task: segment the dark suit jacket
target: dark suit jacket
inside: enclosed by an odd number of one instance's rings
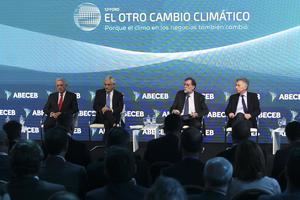
[[[63,120],[62,125],[66,125],[67,122],[68,124],[67,125],[71,125],[72,120],[72,116],[73,114],[78,112],[79,111],[78,107],[77,98],[76,94],[71,92],[66,91],[62,106],[62,111],[61,109],[62,114],[59,116],[58,120]],[[45,128],[50,128],[55,126],[56,124],[52,122],[56,120],[55,119],[50,117],[50,113],[53,112],[59,112],[58,101],[58,91],[54,93],[50,94],[46,103],[43,110],[46,115],[47,113],[47,117],[44,123]]]
[[[257,122],[256,118],[260,113],[261,112],[258,98],[256,93],[247,92],[247,103],[248,113],[252,116],[250,120],[251,120],[253,129],[254,128],[257,128]],[[227,106],[225,112],[225,113],[228,117],[229,113],[235,113],[236,111],[239,98],[240,94],[233,94],[235,95],[231,95]],[[228,122],[227,126],[230,127],[231,127],[232,121],[232,119],[229,119]]]
[[[73,139],[72,137],[69,137],[69,142],[68,149],[65,156],[65,159],[70,162],[76,164],[87,167],[86,166],[90,163],[91,160],[91,157],[89,151],[84,143],[81,142]]]
[[[109,183],[109,181],[104,171],[104,158],[101,158],[96,161],[93,162],[87,166],[88,182],[88,190],[93,190],[98,188],[103,187]],[[134,177],[138,185],[145,187],[148,187],[150,184],[150,175],[148,163],[146,161],[142,160],[136,156],[135,157],[135,161],[137,169],[135,174]]]
[[[111,184],[105,187],[88,192],[86,196],[86,200],[98,200],[102,199],[109,200],[143,200],[145,195],[147,191],[146,189],[137,185],[134,185],[130,183],[124,183],[120,184]]]
[[[48,200],[49,197],[55,193],[59,191],[64,191],[65,187],[61,185],[55,184],[54,184],[31,177],[27,177],[29,178],[22,178],[14,179],[10,182],[8,183],[7,188],[9,194],[12,200]]]
[[[9,156],[7,155],[0,155],[0,180],[9,181],[11,177],[12,174],[9,160]]]
[[[295,148],[300,147],[300,142],[295,142],[297,143],[291,144],[287,147],[283,149],[278,150],[276,153],[274,158],[272,171],[271,176],[276,179],[279,183],[281,187],[282,191],[284,191],[286,187],[287,182],[284,174],[284,170],[286,165],[291,151]]]
[[[164,136],[156,139],[152,140],[147,143],[147,147],[144,154],[144,160],[148,161],[151,164],[157,162],[164,161],[173,163],[177,162],[181,160],[181,153],[179,141],[179,136],[176,135],[176,133],[169,133]]]
[[[96,91],[96,95],[94,101],[93,108],[96,112],[96,116],[95,123],[103,123],[104,117],[103,113],[99,111],[106,105],[106,93],[105,89],[101,89]],[[123,94],[116,90],[114,90],[113,93],[112,105],[113,107],[113,115],[116,123],[118,123],[120,120],[120,113],[122,112],[124,104],[123,99]]]
[[[221,153],[217,154],[217,157],[221,157],[226,158],[234,167],[235,159],[235,153],[237,149],[237,146],[239,145],[236,144],[234,145],[230,148],[225,150],[226,151],[220,152]]]
[[[213,191],[204,191],[204,192],[198,195],[190,195],[188,199],[191,200],[227,200],[226,196],[221,194],[222,193],[218,193]]]
[[[201,120],[203,116],[207,115],[209,111],[208,112],[208,108],[205,102],[205,97],[201,94],[195,91],[194,92],[194,97],[195,109],[199,116],[199,120]],[[171,113],[173,109],[176,109],[182,112],[184,105],[186,97],[186,92],[185,94],[183,90],[179,91],[178,91],[176,95],[175,100],[171,108],[170,107],[170,111]]]
[[[79,196],[80,197],[84,198],[87,186],[87,175],[84,167],[68,162],[59,157],[55,156],[48,156],[46,160],[44,161],[42,165],[39,173],[39,177],[43,180],[53,183],[64,185],[67,191],[71,192]]]
[[[177,180],[183,185],[193,185],[204,186],[203,174],[204,164],[201,160],[196,159],[192,158],[186,158],[181,161],[168,168],[166,168],[162,169],[161,174],[165,176],[171,177]]]

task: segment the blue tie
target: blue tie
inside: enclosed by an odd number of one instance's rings
[[[186,97],[184,105],[184,110],[183,115],[188,115],[189,113],[189,97],[190,97],[188,93],[186,96]]]
[[[106,95],[106,107],[111,108],[110,101],[110,93],[109,91]]]

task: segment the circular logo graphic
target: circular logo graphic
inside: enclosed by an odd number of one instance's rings
[[[99,8],[95,5],[91,3],[83,3],[79,5],[78,6],[74,12],[74,21],[77,27],[82,30],[85,31],[91,31],[97,28],[100,23],[101,19],[101,14]]]

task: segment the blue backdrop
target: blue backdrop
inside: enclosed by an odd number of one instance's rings
[[[75,138],[88,141],[88,122],[91,114],[93,97],[96,89],[102,88],[104,77],[111,74],[117,79],[117,89],[125,94],[126,114],[126,126],[143,124],[144,117],[156,115],[158,124],[163,122],[163,118],[167,115],[177,90],[182,89],[184,77],[193,76],[197,82],[197,90],[205,95],[210,112],[206,119],[207,133],[206,142],[222,142],[224,138],[223,128],[225,121],[224,111],[229,95],[234,93],[234,80],[242,76],[250,79],[250,91],[259,93],[262,112],[259,118],[260,128],[260,142],[271,142],[271,131],[292,120],[299,120],[300,84],[300,2],[296,0],[285,1],[277,0],[249,0],[245,1],[225,0],[186,1],[178,0],[171,1],[151,0],[138,1],[130,0],[92,0],[88,1],[70,0],[54,0],[41,2],[37,0],[21,1],[0,1],[0,119],[2,123],[10,119],[20,120],[24,125],[23,133],[27,132],[30,138],[40,138],[39,129],[43,106],[50,92],[54,91],[54,79],[63,76],[69,83],[69,90],[77,93],[80,111],[78,125],[75,131]],[[139,140],[148,140],[153,138],[153,132],[143,131]],[[94,139],[98,139],[96,132]]]

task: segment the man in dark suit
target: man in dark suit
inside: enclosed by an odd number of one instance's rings
[[[13,120],[6,122],[3,126],[3,130],[6,132],[8,141],[9,143],[9,151],[13,146],[14,144],[18,142],[21,138],[21,134],[22,126],[18,121]]]
[[[105,167],[105,171],[109,180],[109,184],[105,187],[88,192],[86,196],[86,200],[108,199],[119,200],[127,199],[134,200],[138,200],[143,199],[145,194],[147,191],[146,189],[136,184],[135,179],[134,181],[133,177],[135,173],[136,167],[133,155],[128,149],[120,147],[112,146],[107,151],[104,163]]]
[[[116,82],[114,78],[111,76],[107,76],[104,81],[104,89],[101,89],[96,91],[96,95],[94,101],[93,108],[96,112],[96,118],[94,122],[95,123],[103,123],[105,128],[105,134],[107,134],[112,127],[119,123],[124,104],[123,99],[123,94],[116,90],[115,89]]]
[[[232,128],[232,146],[224,151],[219,153],[217,156],[226,158],[233,166],[235,162],[235,154],[238,144],[248,139],[250,139],[249,138],[251,134],[250,129],[250,125],[247,121],[243,120],[242,120],[235,123]]]
[[[148,161],[151,164],[156,162],[167,161],[165,162],[175,163],[181,160],[181,152],[180,147],[179,136],[181,128],[181,119],[179,115],[171,114],[165,118],[164,124],[164,128],[165,136],[159,137],[161,138],[154,139],[148,142],[147,145],[144,155],[144,160]]]
[[[199,195],[191,195],[188,200],[225,200],[229,199],[226,196],[232,177],[233,172],[233,168],[230,162],[229,162],[225,159],[220,157],[216,157],[207,161],[204,168],[204,179],[205,187],[203,192]]]
[[[272,175],[271,176],[275,178],[279,183],[281,187],[281,190],[284,191],[286,187],[286,181],[284,171],[287,161],[291,151],[295,148],[300,146],[300,122],[294,121],[289,123],[288,123],[285,129],[285,131],[289,144],[287,148],[281,149],[276,152],[273,163]]]
[[[11,177],[11,168],[9,163],[8,148],[8,142],[6,133],[2,130],[0,130],[0,180],[7,181],[9,181]]]
[[[26,199],[35,200],[48,200],[49,197],[56,192],[65,190],[65,187],[61,185],[55,184],[40,180],[38,176],[37,176],[43,156],[42,151],[38,144],[37,144],[32,141],[25,141],[16,143],[11,151],[11,155],[10,162],[12,169],[14,177],[8,184],[7,189],[11,199],[16,200],[22,200]]]
[[[237,94],[231,95],[227,106],[225,112],[229,119],[228,122],[227,127],[232,127],[235,122],[235,121],[244,120],[248,121],[251,125],[252,128],[257,128],[257,122],[256,117],[261,113],[258,97],[259,96],[255,93],[248,92],[249,84],[249,83],[248,79],[244,78],[240,78],[236,80],[236,88]]]
[[[84,167],[69,162],[65,160],[65,154],[67,150],[68,146],[68,137],[67,133],[64,129],[57,127],[50,129],[45,133],[44,142],[48,155],[46,159],[43,163],[39,173],[39,177],[44,180],[54,183],[64,185],[67,191],[71,192],[77,195],[83,199],[84,198],[87,186],[87,175]]]
[[[163,169],[161,174],[165,176],[171,177],[177,180],[183,185],[193,185],[202,186],[204,185],[203,178],[203,173],[204,163],[200,159],[200,154],[202,150],[202,135],[197,128],[192,127],[184,130],[181,135],[181,147],[183,154],[183,159],[179,162],[168,168]]]
[[[181,116],[183,121],[183,125],[186,125],[200,129],[202,128],[202,117],[208,114],[208,110],[207,106],[205,102],[205,97],[201,94],[195,91],[196,86],[196,82],[193,78],[189,77],[184,80],[184,90],[178,91],[176,95],[175,100],[170,110],[171,113],[176,114]]]
[[[300,198],[300,170],[299,172],[300,164],[300,148],[298,147],[294,147],[289,153],[289,155],[286,164],[285,174],[287,181],[287,188],[284,193],[272,196],[264,196],[259,198],[259,200],[299,200]]]
[[[102,187],[108,184],[108,179],[104,172],[104,159],[103,157],[99,157],[98,159],[87,166],[88,182],[89,186],[89,190],[92,190],[97,188]],[[106,148],[105,150],[112,146],[117,146],[122,147],[128,149],[130,148],[130,134],[123,128],[119,127],[115,127],[113,128],[112,128],[107,136]],[[136,172],[134,175],[134,177],[138,185],[144,186],[146,187],[149,185],[150,181],[150,177],[148,163],[145,161],[140,159],[135,156],[135,160],[137,168]]]
[[[67,86],[67,84],[64,79],[60,78],[59,77],[56,81],[56,86],[57,92],[50,94],[46,103],[43,110],[46,115],[47,113],[47,117],[44,123],[44,130],[45,132],[49,129],[54,127],[60,124],[60,120],[66,120],[70,123],[69,127],[73,121],[73,115],[78,112],[78,108],[77,97],[75,93],[70,92],[66,90]]]

